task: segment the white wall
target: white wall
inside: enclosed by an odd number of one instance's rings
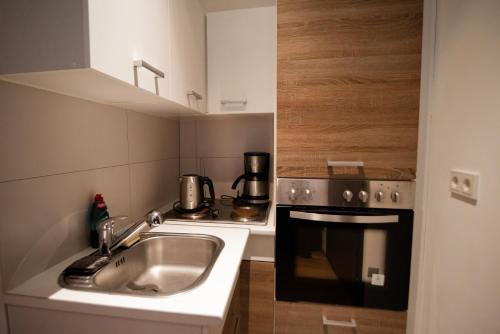
[[[414,318],[410,323],[410,332],[423,334],[500,333],[500,241],[500,221],[498,217],[500,178],[500,22],[500,2],[496,0],[437,0],[436,15],[436,42],[434,50],[424,49],[423,59],[435,57],[433,79],[430,84],[429,106],[426,132],[427,150],[419,159],[424,159],[426,167],[423,177],[423,190],[419,196],[422,201],[423,215],[417,223],[425,231],[424,236],[419,285],[412,302],[417,305]],[[447,188],[450,170],[456,168],[480,172],[479,201],[475,204],[452,196]]]
[[[426,227],[423,221],[426,201],[426,193],[428,182],[428,164],[430,117],[432,84],[434,76],[435,25],[435,20],[436,0],[424,0],[423,32],[422,45],[421,76],[419,122],[416,185],[416,200],[414,210],[415,214],[413,235],[412,254],[412,263],[408,311],[407,324],[407,334],[413,334],[424,333],[420,330],[422,325],[421,319],[415,319],[422,314],[422,309],[425,305],[422,297],[424,284],[426,279],[423,272],[423,267],[426,236]]]
[[[178,195],[177,180],[179,169],[179,121],[145,115],[0,81],[0,252],[2,291],[6,291],[89,245],[86,219],[93,195],[98,192],[103,193],[111,215],[130,215],[134,221],[149,211],[176,199]]]

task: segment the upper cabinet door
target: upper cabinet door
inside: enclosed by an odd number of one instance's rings
[[[0,79],[106,104],[158,115],[197,115],[203,109],[189,103],[186,96],[187,90],[193,90],[203,96],[205,88],[205,47],[204,38],[205,32],[204,17],[197,0],[52,0],[41,1],[19,0],[0,1],[0,32],[0,45],[10,45],[0,49]]]
[[[416,173],[422,22],[423,0],[388,1],[384,0],[347,2],[339,0],[310,0],[306,1],[280,0],[278,4],[278,99],[277,122],[277,173],[279,177],[324,177],[390,179],[415,179]],[[328,161],[343,161],[364,162],[364,167],[328,166]]]
[[[170,0],[170,12],[171,64],[169,70],[172,79],[171,92],[171,99],[187,107],[204,112],[206,111],[206,27],[204,11],[197,0]]]
[[[208,112],[212,114],[233,113],[274,113],[276,108],[276,7],[261,7],[256,8],[207,13],[208,96]]]
[[[90,49],[90,65],[94,69],[134,85],[134,61],[142,60],[164,73],[164,78],[158,78],[158,90],[161,97],[169,98],[171,77],[170,60],[169,25],[169,0],[88,0],[89,39]],[[137,74],[138,86],[156,94],[155,78],[156,74],[142,66],[136,69]]]

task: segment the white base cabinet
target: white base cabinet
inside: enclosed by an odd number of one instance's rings
[[[182,0],[150,0],[146,2],[139,0],[50,0],[46,1],[8,0],[0,3],[0,10],[4,15],[0,21],[0,28],[4,33],[0,35],[0,44],[6,46],[0,49],[0,79],[98,102],[140,111],[166,115],[175,114],[198,114],[203,108],[191,103],[187,95],[187,90],[198,90],[200,95],[204,95],[205,85],[205,64],[195,57],[179,56],[179,41],[187,39],[185,32],[190,29],[194,31],[188,45],[197,52],[202,51],[197,56],[204,57],[204,15],[198,1],[189,1],[189,6],[179,5]],[[141,59],[156,69],[156,73],[145,67],[134,67]],[[183,27],[179,28],[179,17],[183,21]],[[187,72],[186,68],[193,69],[194,74]],[[179,91],[184,91],[184,97],[180,96]]]
[[[129,334],[219,334],[223,331],[221,327],[206,327],[198,325],[180,324],[147,320],[141,320],[128,317],[116,317],[69,312],[9,305],[8,310],[9,324],[10,334],[53,334],[57,333],[86,334],[90,333],[95,334],[108,334],[112,333]]]
[[[274,113],[276,108],[277,14],[275,6],[207,13],[208,108],[208,114],[270,113]]]

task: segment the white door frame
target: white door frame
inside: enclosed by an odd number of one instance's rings
[[[419,123],[416,184],[416,193],[414,227],[409,305],[408,310],[407,333],[412,334],[427,333],[429,318],[426,305],[429,305],[429,293],[423,290],[430,288],[431,284],[423,283],[432,278],[428,264],[430,225],[426,216],[426,205],[428,197],[427,189],[428,189],[429,176],[427,171],[430,138],[430,131],[432,124],[432,91],[434,75],[434,67],[436,47],[437,0],[424,0],[421,73]]]

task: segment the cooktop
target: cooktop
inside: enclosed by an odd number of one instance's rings
[[[209,206],[205,207],[198,211],[194,212],[184,212],[177,208],[173,208],[164,214],[164,220],[169,221],[184,221],[206,223],[240,224],[259,225],[266,225],[269,212],[270,204],[241,206],[233,206],[233,198],[224,198],[222,199],[217,199]]]

